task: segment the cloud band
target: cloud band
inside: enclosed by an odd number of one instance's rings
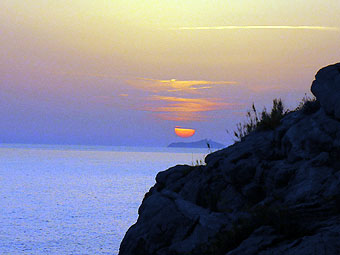
[[[299,26],[279,25],[270,25],[266,26],[262,25],[252,25],[248,26],[208,26],[188,27],[183,27],[171,28],[168,30],[237,30],[264,29],[268,29],[275,30],[273,29],[292,30],[317,30],[336,31],[340,31],[340,27],[319,26]]]

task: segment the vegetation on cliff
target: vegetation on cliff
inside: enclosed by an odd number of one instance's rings
[[[253,102],[251,109],[247,111],[246,116],[246,121],[242,123],[240,122],[236,124],[236,128],[233,132],[234,137],[236,138],[235,141],[240,141],[249,134],[254,131],[273,130],[278,126],[279,126],[281,121],[286,115],[293,111],[286,109],[281,99],[274,99],[271,111],[267,113],[267,109],[265,108],[259,113],[255,106]],[[302,111],[307,114],[315,113],[320,107],[319,103],[315,97],[308,97],[306,94],[294,111]]]

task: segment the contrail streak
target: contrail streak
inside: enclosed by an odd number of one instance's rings
[[[336,31],[340,31],[339,27],[318,26],[297,26],[279,25],[275,26],[271,25],[266,26],[260,25],[255,25],[250,26],[210,26],[190,27],[184,27],[170,28],[170,30],[230,30],[251,29],[272,29],[272,30],[276,29],[280,29],[285,30],[285,29],[292,30],[321,30]]]

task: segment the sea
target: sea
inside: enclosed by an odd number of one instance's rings
[[[146,192],[155,184],[155,177],[157,173],[177,164],[191,164],[204,159],[208,149],[174,148],[129,147],[83,146],[9,144],[0,144],[0,254],[59,254],[73,255],[96,254],[118,254],[120,243],[129,227],[136,222],[138,215],[138,209]]]

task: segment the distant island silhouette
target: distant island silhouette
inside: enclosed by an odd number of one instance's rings
[[[190,148],[208,148],[208,143],[211,149],[212,148],[222,148],[226,146],[222,144],[211,140],[206,139],[202,139],[204,140],[201,140],[193,142],[175,142],[168,145],[168,147],[173,147]]]

